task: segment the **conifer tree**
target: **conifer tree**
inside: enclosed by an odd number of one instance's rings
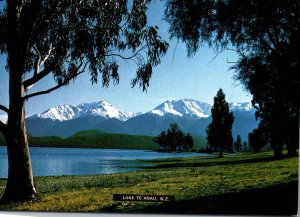
[[[206,130],[207,136],[207,140],[209,147],[210,148],[214,150],[219,150],[219,157],[220,157],[224,156],[222,154],[225,149],[229,151],[233,150],[232,149],[233,138],[232,137],[232,125],[234,121],[234,117],[232,112],[229,111],[229,107],[228,104],[225,99],[225,94],[224,94],[222,89],[219,89],[216,96],[214,98],[214,103],[211,110],[212,116],[212,121],[208,126]]]
[[[240,135],[237,135],[236,141],[234,143],[234,147],[235,151],[240,152],[242,149],[242,143]]]

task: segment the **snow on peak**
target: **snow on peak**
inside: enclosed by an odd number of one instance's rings
[[[76,117],[77,113],[77,109],[75,106],[67,105],[58,105],[58,106],[51,108],[41,114],[37,114],[37,117],[44,119],[49,119],[63,121],[72,119]]]
[[[177,111],[173,108],[172,102],[168,100],[157,107],[155,109],[151,110],[151,113],[156,114],[160,116],[164,116],[166,114],[172,114],[178,116],[182,116],[182,114]]]
[[[7,121],[7,115],[0,115],[0,121],[2,121],[4,123],[8,122]]]
[[[244,111],[248,112],[250,111],[254,111],[254,109],[251,103],[249,102],[245,102],[241,103],[231,102],[233,103],[229,103],[229,107],[231,111]]]
[[[101,102],[83,103],[79,104],[78,106],[66,105],[59,105],[50,109],[46,111],[41,114],[37,114],[36,117],[42,118],[45,119],[49,119],[63,121],[74,119],[80,117],[91,115],[92,116],[100,116],[106,118],[115,118],[124,121],[136,115],[136,113],[130,112],[125,112],[120,110],[106,101],[99,101]]]
[[[209,104],[197,101],[198,100],[188,99],[183,99],[179,100],[173,100],[169,101],[169,100],[163,103],[154,109],[149,112],[157,115],[162,116],[163,116],[167,114],[171,114],[177,116],[190,116],[200,118],[208,117],[210,115],[211,107]]]
[[[143,113],[138,113],[122,111],[116,107],[105,101],[100,101],[98,102],[86,103],[82,103],[77,106],[67,105],[59,105],[55,107],[51,108],[44,112],[40,114],[35,115],[32,117],[38,117],[44,119],[48,119],[62,121],[70,120],[81,117],[88,116],[96,116],[106,118],[115,118],[124,121]],[[198,118],[208,118],[211,114],[211,105],[206,103],[191,99],[182,99],[178,100],[168,100],[158,106],[149,112],[158,116],[172,115],[182,117],[188,116]],[[231,111],[248,112],[254,112],[254,109],[249,101],[243,103],[229,103],[229,107]],[[5,120],[6,122],[6,117],[0,114],[0,120]]]
[[[100,116],[108,118],[114,118],[124,121],[128,119],[133,116],[133,113],[128,112],[124,112],[120,110],[114,106],[109,103],[105,101],[99,101],[101,102],[88,103],[84,103],[79,105],[78,108],[79,109],[81,114],[80,116],[92,115],[95,116]]]

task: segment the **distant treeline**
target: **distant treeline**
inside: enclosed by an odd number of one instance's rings
[[[57,136],[35,137],[28,135],[29,145],[32,147],[51,147],[74,148],[90,148],[123,149],[134,149],[153,150],[157,150],[157,144],[155,144],[154,139],[156,137],[148,136],[133,135],[121,134],[117,134],[107,133],[97,130],[91,130],[87,131],[82,131],[75,134],[65,139]],[[199,136],[194,136],[194,147],[193,149],[197,150],[202,147],[206,147],[206,142],[204,138]],[[0,146],[5,145],[5,141],[2,134],[0,134]]]

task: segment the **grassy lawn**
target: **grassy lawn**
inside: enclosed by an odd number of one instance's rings
[[[271,151],[257,154],[238,154],[226,155],[221,159],[210,157],[201,158],[197,157],[185,159],[167,159],[152,161],[157,166],[142,171],[105,175],[83,176],[35,177],[36,186],[39,193],[38,198],[34,201],[25,203],[5,205],[0,205],[0,210],[76,211],[117,212],[145,212],[150,213],[154,212],[211,213],[222,213],[275,214],[296,214],[294,209],[297,204],[298,158],[286,158],[278,160],[273,159]],[[124,202],[112,200],[113,194],[126,194],[171,195],[175,196],[175,201],[166,203],[158,202]],[[1,179],[0,184],[0,194],[4,191],[5,180]]]

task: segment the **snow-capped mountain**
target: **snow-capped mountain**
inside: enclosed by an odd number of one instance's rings
[[[8,122],[7,121],[7,115],[0,115],[0,121],[2,121],[4,123]]]
[[[234,112],[235,111],[251,112],[254,112],[254,109],[251,103],[249,102],[239,103],[235,103],[231,102],[233,103],[229,103],[229,106],[230,110]]]
[[[89,116],[93,116],[100,117],[108,119],[115,118],[121,121],[125,121],[131,118],[143,114],[141,113],[128,112],[120,110],[116,107],[105,101],[99,101],[101,102],[82,103],[77,106],[69,105],[59,105],[55,107],[51,108],[44,112],[40,114],[33,115],[32,117],[37,117],[43,119],[50,119],[54,121],[63,121],[72,120],[80,117]],[[172,115],[182,117],[205,118],[209,117],[211,114],[211,105],[206,103],[191,99],[181,99],[179,100],[168,100],[158,106],[150,111],[149,113],[154,114],[159,116]],[[254,111],[254,110],[250,102],[243,103],[229,103],[230,110],[234,112],[250,112]],[[6,116],[0,115],[1,120],[6,120]]]
[[[91,103],[82,103],[77,106],[65,105],[60,105],[52,108],[42,113],[27,118],[26,123],[28,131],[32,136],[59,136],[66,137],[83,130],[89,130],[96,129],[112,133],[119,133],[139,135],[157,136],[162,131],[167,129],[171,123],[178,123],[183,131],[196,135],[201,135],[205,136],[207,127],[211,120],[211,105],[192,99],[183,99],[179,100],[172,100],[164,102],[148,112],[144,113],[139,113],[125,112],[119,109],[107,102],[103,101]],[[249,134],[258,124],[258,120],[255,119],[254,110],[249,102],[245,103],[229,103],[229,107],[234,116],[233,133],[234,138],[239,134],[245,141]]]
[[[171,100],[166,101],[149,112],[160,116],[164,116],[168,114],[171,115],[178,116],[182,117],[187,116],[198,118],[206,118],[210,116],[211,114],[211,105],[210,105],[206,103],[191,99],[183,99],[179,100]],[[252,106],[250,102],[236,103],[231,102],[233,103],[229,103],[229,107],[230,111],[237,112],[254,112],[254,108]]]
[[[190,99],[183,99],[179,100],[175,100],[169,101],[169,100],[161,104],[152,110],[151,109],[150,113],[162,116],[169,114],[182,117],[185,116],[189,116],[197,118],[206,118],[210,116],[211,111],[211,107],[209,104],[201,102],[196,100]]]
[[[99,101],[101,102],[89,103],[83,103],[77,106],[77,107],[79,110],[79,116],[93,115],[94,116],[101,116],[107,118],[114,118],[118,119],[122,121],[125,121],[132,117],[136,116],[139,113],[129,112],[123,111],[114,106],[109,103],[105,101]]]
[[[44,119],[49,119],[63,121],[70,120],[78,116],[79,111],[77,107],[69,105],[58,105],[58,106],[51,108],[44,112],[40,114],[35,115],[32,117],[38,117]]]
[[[59,105],[55,107],[51,108],[43,113],[32,116],[32,117],[36,117],[44,119],[48,119],[62,121],[72,120],[80,117],[89,116],[97,116],[102,117],[107,119],[111,118],[115,118],[121,120],[121,121],[125,121],[132,117],[136,116],[139,113],[127,112],[122,111],[109,103],[104,101],[99,101],[101,102],[86,103],[82,103],[77,106],[67,105]]]

